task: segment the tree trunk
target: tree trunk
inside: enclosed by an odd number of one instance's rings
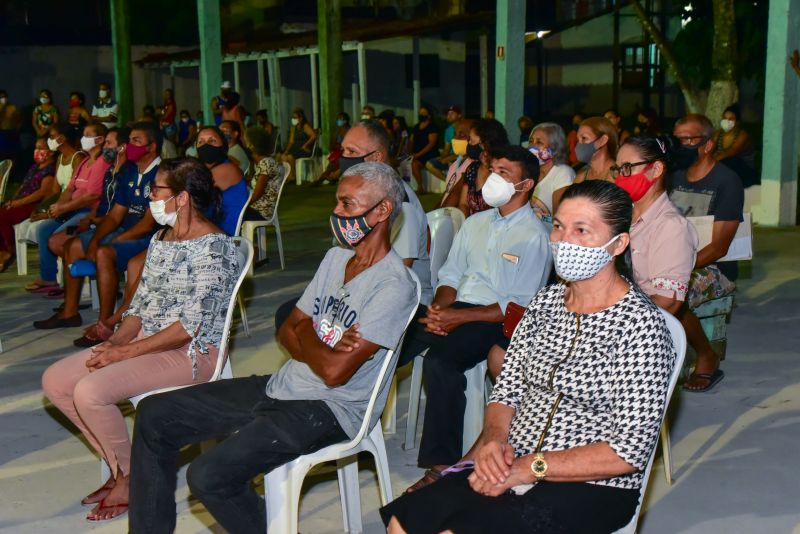
[[[642,27],[659,49],[660,52],[670,69],[684,97],[688,112],[702,113],[702,106],[700,97],[695,90],[691,87],[680,65],[673,54],[671,47],[661,32],[659,28],[655,26],[647,16],[639,1],[640,0],[631,0],[631,5]]]
[[[724,109],[731,104],[739,100],[739,90],[737,81],[736,62],[738,48],[736,30],[734,6],[734,0],[713,0],[714,34],[712,54],[712,73],[708,99],[705,111],[706,116],[714,123],[720,120]]]

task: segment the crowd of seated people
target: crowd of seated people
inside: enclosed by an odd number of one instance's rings
[[[276,129],[260,111],[249,128],[237,94],[227,82],[211,103],[216,125],[199,124],[166,93],[154,120],[118,128],[108,85],[89,116],[73,105],[68,123],[62,125],[51,95],[41,92],[38,120],[42,134],[21,190],[0,209],[0,272],[13,260],[13,225],[28,217],[45,220],[37,229],[42,274],[28,289],[64,297],[63,305],[35,328],[79,327],[81,283],[87,274],[97,279],[100,315],[74,344],[84,350],[56,362],[42,377],[46,397],[71,420],[112,469],[111,479],[83,500],[95,506],[86,518],[103,521],[130,511],[130,532],[171,532],[175,524],[175,459],[182,446],[225,435],[219,447],[192,460],[187,477],[192,492],[224,528],[234,532],[264,531],[264,508],[248,483],[260,473],[329,444],[353,438],[364,416],[375,422],[389,393],[385,383],[374,414],[363,413],[383,357],[398,348],[391,370],[422,355],[427,397],[418,461],[424,472],[402,497],[380,510],[389,532],[561,529],[611,532],[627,524],[638,505],[643,470],[655,446],[675,357],[660,308],[679,318],[698,357],[684,390],[709,392],[725,376],[693,309],[735,290],[736,264],[721,262],[743,217],[743,179],[735,167],[751,147],[735,107],[727,110],[718,130],[703,115],[686,115],[665,135],[655,114],[643,109],[631,134],[613,109],[600,116],[575,115],[569,136],[558,123],[519,119],[519,142],[495,118],[466,118],[457,105],[448,108],[442,138],[433,107],[421,105],[417,124],[408,131],[401,115],[364,106],[359,123],[340,113],[329,166],[317,183],[336,182],[336,206],[328,221],[337,245],[329,251],[303,295],[284,303],[275,313],[277,338],[291,357],[273,376],[240,378],[207,384],[237,268],[232,237],[240,220],[270,220],[282,182],[291,179],[296,159],[311,156],[320,135],[297,107],[285,144],[276,151]],[[423,192],[422,169],[445,181],[438,207],[459,208],[466,218],[431,286],[428,221],[418,197]],[[462,444],[465,371],[484,361],[495,384],[479,439]],[[139,405],[132,447],[115,402],[159,387],[196,385],[147,399]],[[700,250],[696,232],[686,216],[714,216],[713,241]],[[525,310],[512,338],[503,331],[508,311],[515,307]],[[189,157],[161,158],[165,136]],[[63,288],[55,281],[58,256],[65,267]],[[394,170],[405,160],[411,161],[407,178]],[[421,298],[416,302],[412,278],[419,279]],[[127,271],[122,301],[118,302],[119,284]],[[415,305],[418,309],[406,331],[403,325]],[[638,395],[635,407],[618,399]],[[85,120],[79,142],[73,132]],[[197,270],[214,275],[199,281]],[[591,397],[592,411],[580,408]]]

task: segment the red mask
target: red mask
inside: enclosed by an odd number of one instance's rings
[[[649,190],[655,182],[649,180],[646,176],[646,172],[654,165],[652,163],[647,165],[642,172],[626,177],[619,175],[615,180],[616,185],[628,193],[632,200],[635,202],[639,201]]]
[[[71,99],[69,103],[69,107],[71,108],[75,108],[80,106],[80,101],[76,99]]]
[[[137,162],[149,152],[149,145],[142,146],[138,146],[131,143],[127,143],[125,150],[127,160],[134,162]]]
[[[35,149],[33,154],[33,158],[35,162],[40,164],[48,159],[51,153],[49,150],[39,149]]]

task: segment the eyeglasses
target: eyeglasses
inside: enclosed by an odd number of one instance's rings
[[[707,137],[702,135],[696,136],[675,136],[682,145],[693,145],[693,140],[698,139],[705,140],[709,139]]]
[[[614,165],[610,167],[611,176],[615,178],[621,175],[624,177],[631,177],[632,168],[641,165],[649,164],[653,162],[653,160],[647,160],[643,161],[634,163],[625,163],[621,165]]]

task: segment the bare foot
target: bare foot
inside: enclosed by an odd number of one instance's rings
[[[105,498],[100,501],[94,509],[87,514],[87,520],[94,521],[102,521],[112,519],[126,513],[128,509],[129,489],[129,477],[125,476],[119,475],[114,486]]]
[[[98,503],[104,499],[111,491],[114,486],[116,482],[112,475],[105,483],[105,484],[81,500],[81,504],[85,505]]]

